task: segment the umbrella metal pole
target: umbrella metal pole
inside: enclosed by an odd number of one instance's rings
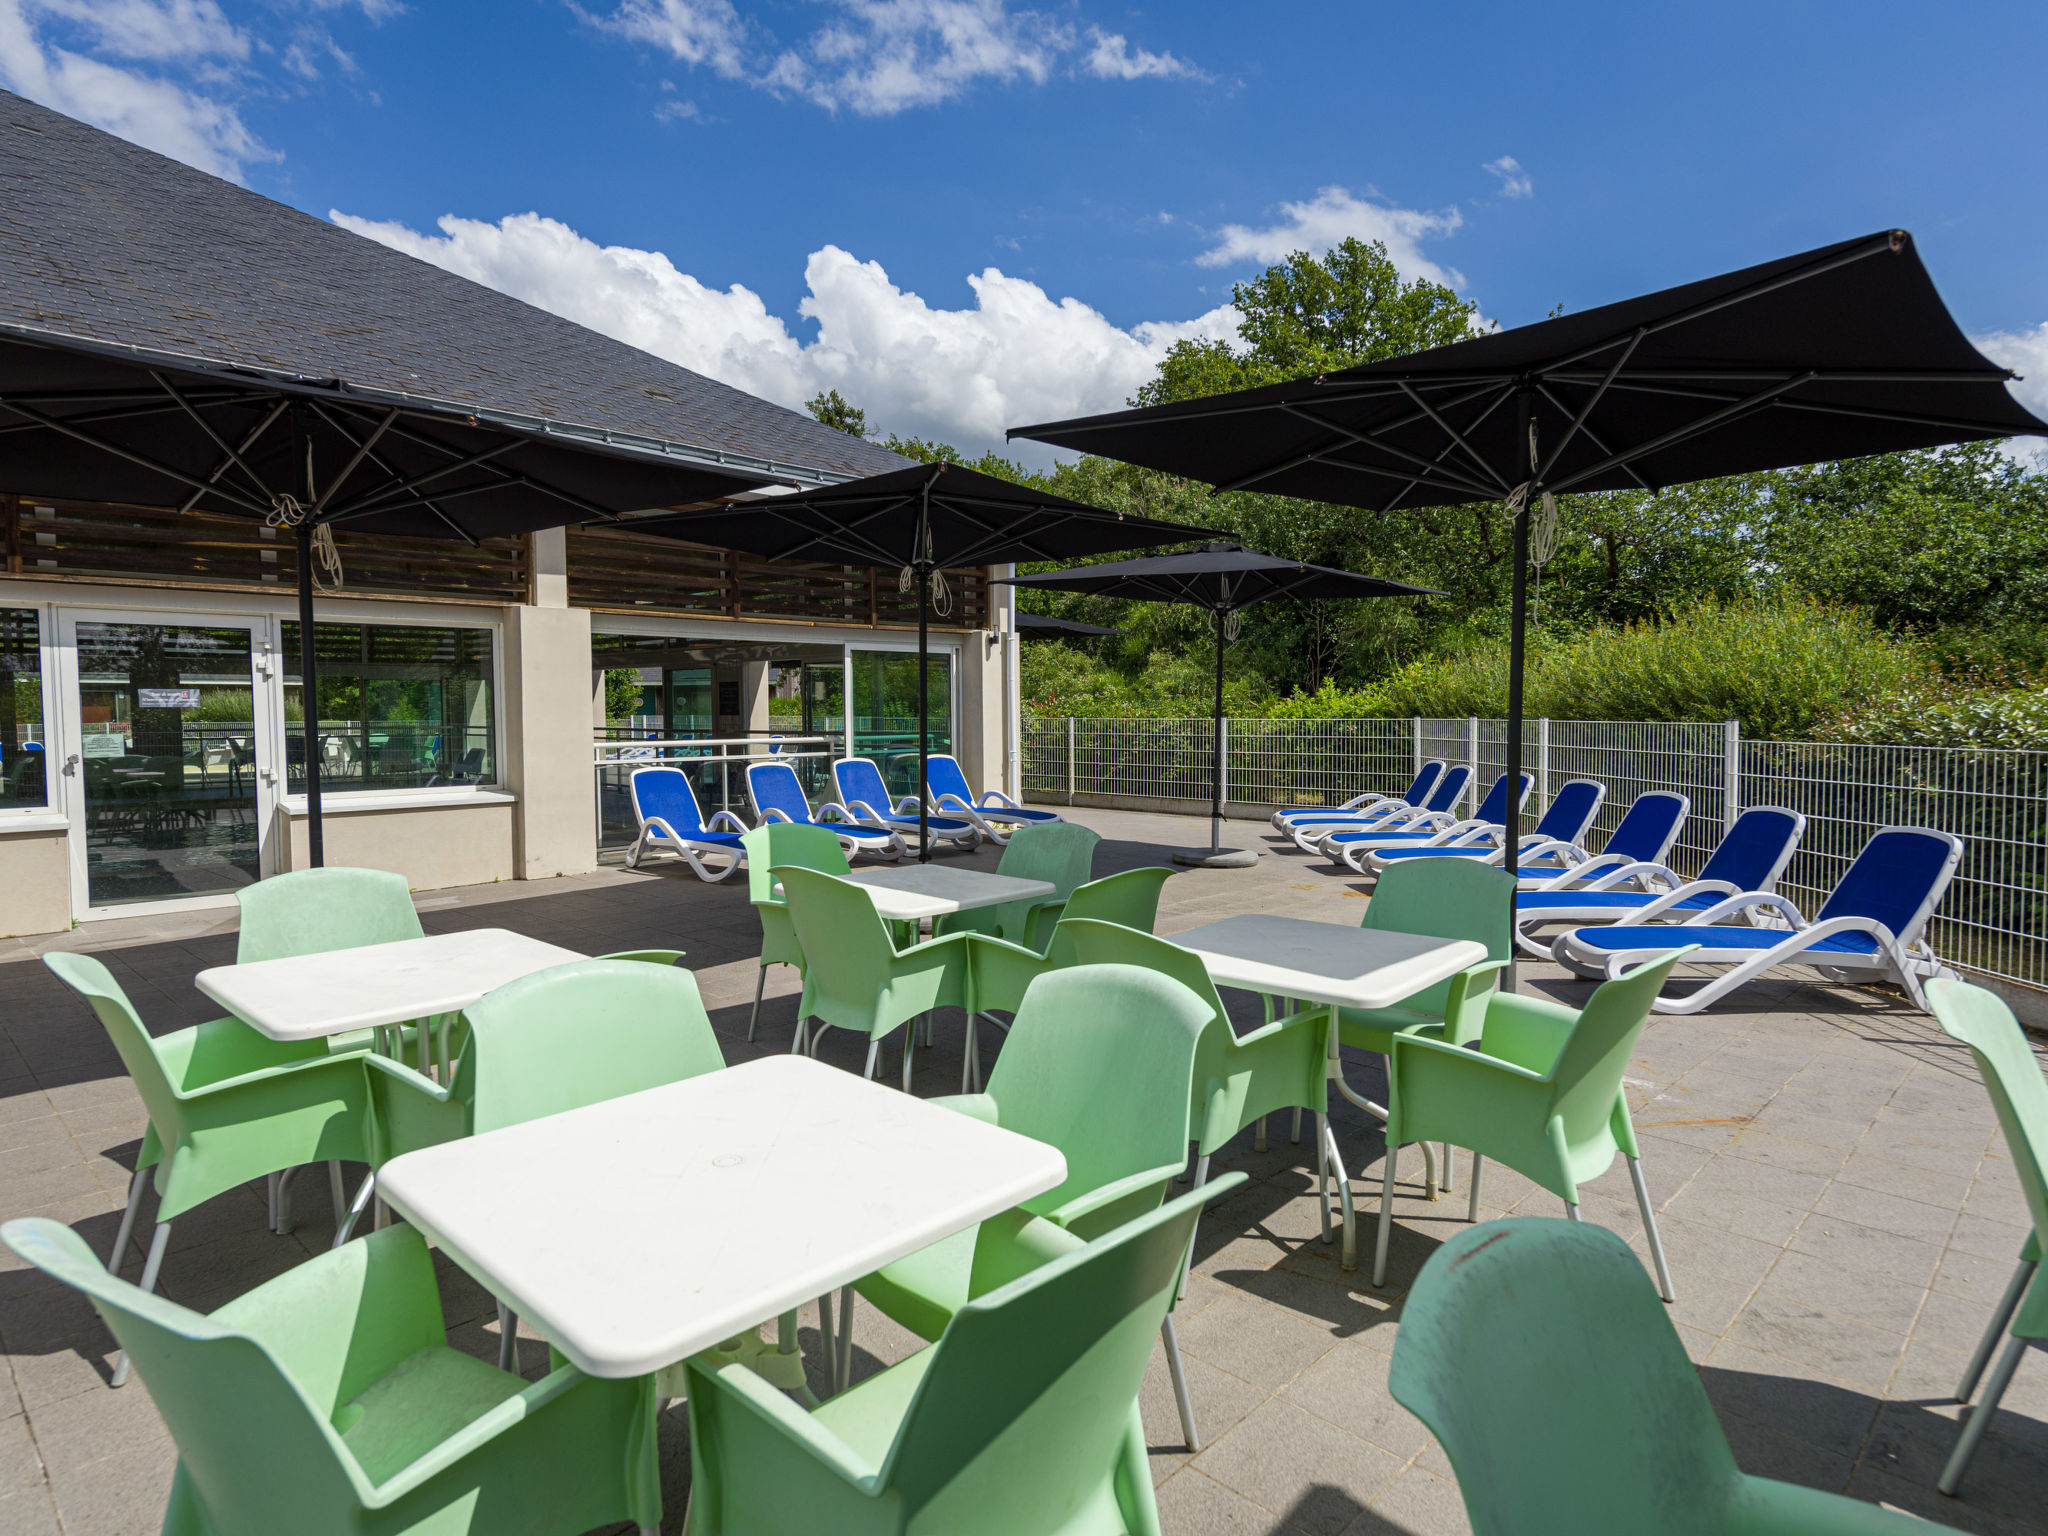
[[[918,654],[919,740],[917,793],[919,808],[919,840],[918,863],[930,862],[929,808],[926,790],[928,759],[928,716],[929,712],[927,639],[930,568],[920,565],[915,568],[918,593]]]
[[[293,529],[296,565],[302,709],[302,746],[307,804],[307,843],[309,867],[320,868],[325,864],[319,751],[319,714],[314,616],[314,535],[313,510],[316,504],[306,423],[307,409],[302,403],[292,408],[293,467],[301,482],[298,489],[303,498],[300,519]]]
[[[1527,611],[1527,572],[1530,512],[1538,493],[1534,484],[1538,468],[1528,443],[1533,403],[1533,391],[1526,386],[1517,392],[1517,453],[1524,455],[1523,477],[1530,489],[1512,523],[1511,634],[1507,734],[1505,745],[1506,801],[1504,816],[1504,867],[1511,876],[1518,874],[1519,787],[1522,764],[1522,731]]]
[[[1223,813],[1222,804],[1224,750],[1223,735],[1224,699],[1224,660],[1226,612],[1220,608],[1214,612],[1216,635],[1212,747],[1212,830],[1211,854],[1220,852],[1220,830]]]

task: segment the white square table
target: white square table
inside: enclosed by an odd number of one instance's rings
[[[1488,958],[1485,946],[1473,941],[1444,939],[1266,914],[1245,914],[1165,937],[1199,955],[1215,983],[1328,1007],[1328,1076],[1331,1086],[1353,1103],[1385,1119],[1385,1109],[1353,1091],[1342,1076],[1337,1016],[1339,1008],[1371,1009],[1389,1006]],[[1343,1214],[1342,1268],[1356,1268],[1356,1230],[1348,1174],[1327,1123],[1321,1128],[1319,1154],[1327,1159],[1337,1180]]]
[[[880,915],[890,921],[917,922],[968,910],[1021,901],[1040,900],[1056,896],[1056,887],[1048,882],[978,871],[921,864],[907,864],[895,867],[866,869],[841,877],[867,889]]]
[[[1060,1184],[1067,1170],[1059,1150],[801,1056],[777,1055],[583,1108],[402,1155],[379,1173],[382,1197],[585,1373],[611,1379],[650,1375]]]
[[[537,971],[588,957],[505,929],[488,928],[212,968],[194,977],[198,989],[240,1019],[274,1040],[305,1040],[458,1013],[498,987]]]

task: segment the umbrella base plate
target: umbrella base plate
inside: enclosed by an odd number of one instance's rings
[[[1200,868],[1232,869],[1254,867],[1262,854],[1263,850],[1223,848],[1188,848],[1172,850],[1171,857],[1174,864]]]

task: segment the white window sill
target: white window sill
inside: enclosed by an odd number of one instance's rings
[[[517,796],[504,790],[451,786],[408,790],[374,790],[322,794],[322,816],[329,815],[419,809],[441,809],[516,804]],[[290,794],[280,798],[287,816],[302,818],[309,814],[306,795]]]
[[[62,811],[38,810],[0,811],[0,836],[21,833],[59,831],[67,831],[69,827],[68,817]]]

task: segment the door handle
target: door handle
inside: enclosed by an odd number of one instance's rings
[[[75,776],[81,761],[81,756],[75,752],[67,756],[61,771],[66,776]]]

